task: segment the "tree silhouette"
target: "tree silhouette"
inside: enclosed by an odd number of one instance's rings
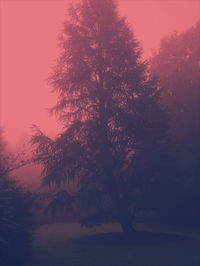
[[[200,126],[200,106],[199,102],[200,92],[200,77],[199,73],[200,67],[200,48],[198,44],[200,40],[200,20],[196,25],[185,31],[179,34],[174,34],[163,39],[161,43],[159,51],[154,56],[151,60],[151,68],[153,72],[157,74],[160,80],[163,90],[161,97],[162,102],[172,114],[170,123],[171,127],[171,131],[175,145],[177,146],[177,160],[181,161],[181,167],[185,167],[183,176],[191,176],[189,177],[199,176],[200,146],[199,136]]]
[[[16,161],[11,154],[7,154],[5,146],[3,140],[2,132],[0,128],[0,264],[3,266],[26,265],[29,261],[31,254],[31,242],[34,225],[32,217],[32,201],[29,194],[23,191],[10,176],[10,173],[12,170],[17,168]]]
[[[192,134],[195,139],[199,137],[200,123],[200,119],[199,115],[200,111],[199,99],[200,95],[200,77],[199,73],[200,65],[200,49],[198,43],[200,40],[200,20],[198,23],[189,29],[179,34],[176,33],[166,37],[161,42],[159,50],[154,55],[151,60],[151,68],[154,73],[158,75],[164,89],[161,98],[163,104],[167,106],[170,111],[173,115],[171,124],[173,133],[179,138],[186,140],[188,135]]]
[[[166,116],[158,102],[160,90],[156,83],[149,75],[147,71],[147,63],[141,60],[141,49],[125,19],[120,17],[114,1],[110,0],[85,0],[69,9],[69,19],[65,24],[59,40],[60,56],[50,78],[50,82],[59,98],[56,106],[51,111],[58,115],[59,119],[63,124],[64,130],[54,141],[45,135],[37,128],[32,140],[35,146],[34,160],[43,165],[43,182],[64,188],[64,183],[74,181],[77,188],[71,193],[62,191],[56,199],[60,206],[73,207],[74,202],[82,209],[86,209],[87,217],[82,217],[82,225],[93,225],[110,220],[118,221],[121,225],[124,232],[134,232],[133,223],[139,199],[144,191],[144,177],[154,174],[156,167],[156,157],[163,142],[167,129]]]
[[[181,199],[181,204],[174,200],[173,206],[175,215],[183,216],[191,221],[192,219],[197,221],[197,216],[199,216],[199,191],[200,179],[199,181],[200,170],[199,166],[200,160],[200,140],[199,136],[200,128],[200,105],[199,101],[200,95],[200,47],[198,44],[200,41],[200,20],[194,26],[181,33],[176,33],[165,37],[161,42],[159,50],[155,53],[150,62],[151,70],[159,77],[162,88],[161,101],[171,114],[170,119],[170,127],[171,137],[174,148],[174,159],[176,163],[177,172],[176,177],[178,179],[177,187],[174,191],[174,197]]]

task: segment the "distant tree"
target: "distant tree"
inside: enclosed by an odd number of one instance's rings
[[[60,56],[50,78],[50,82],[59,98],[57,104],[51,111],[57,114],[64,128],[63,132],[54,140],[50,139],[37,128],[33,140],[35,146],[34,160],[43,165],[43,183],[53,184],[61,188],[56,198],[57,203],[64,208],[72,208],[75,203],[82,209],[87,210],[88,217],[84,217],[81,222],[84,225],[93,225],[112,220],[118,221],[121,225],[124,232],[134,232],[133,224],[139,200],[145,190],[145,179],[152,180],[158,173],[161,161],[160,152],[165,144],[167,128],[167,117],[159,103],[159,94],[160,90],[155,80],[152,79],[147,71],[147,64],[141,60],[141,49],[125,19],[119,16],[115,3],[111,0],[84,0],[69,9],[69,19],[64,25],[59,44],[60,48]],[[76,188],[71,194],[64,190],[64,184],[72,182],[76,183]]]
[[[159,49],[150,60],[151,71],[158,76],[160,83],[163,88],[161,95],[161,102],[167,109],[170,114],[170,127],[171,137],[174,148],[174,159],[176,163],[180,180],[175,193],[182,203],[182,207],[178,206],[176,212],[181,211],[189,214],[191,217],[199,213],[200,208],[199,206],[200,166],[200,138],[199,134],[200,130],[200,52],[200,20],[196,25],[181,33],[176,33],[166,37],[162,40]]]
[[[184,165],[188,165],[191,161],[190,169],[197,169],[200,161],[200,141],[199,137],[200,127],[200,105],[199,101],[200,95],[200,47],[198,44],[200,41],[200,21],[195,26],[179,34],[174,34],[163,39],[160,46],[159,51],[155,54],[151,60],[151,69],[159,78],[163,87],[163,92],[161,96],[161,101],[168,109],[171,114],[171,131],[174,137],[174,141],[179,147],[179,154],[185,162]]]
[[[200,40],[200,20],[196,25],[180,34],[176,33],[166,37],[162,41],[159,49],[154,55],[151,60],[151,68],[154,73],[158,75],[162,85],[164,87],[162,95],[162,101],[169,109],[173,114],[173,122],[174,133],[180,137],[187,134],[194,134],[199,137],[200,125],[200,106],[199,102],[200,94],[200,77],[199,73],[200,69],[200,48],[198,44]]]
[[[17,166],[12,164],[14,160],[12,156],[6,153],[3,141],[2,132],[0,132],[0,265],[5,266],[16,266],[14,265],[26,266],[30,257],[31,243],[31,239],[33,228],[33,223],[31,211],[32,202],[30,196],[17,186],[16,182],[11,179],[10,175],[11,171]]]

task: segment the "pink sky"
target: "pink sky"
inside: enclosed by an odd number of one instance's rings
[[[57,56],[57,37],[62,28],[62,22],[65,20],[68,4],[73,1],[65,0],[34,0],[19,1],[17,0],[0,0],[0,36],[1,40],[0,53],[0,123],[4,128],[6,139],[12,147],[18,145],[26,138],[30,135],[30,125],[37,124],[46,132],[52,135],[56,133],[58,128],[53,117],[49,117],[47,109],[53,105],[56,100],[56,96],[49,93],[51,88],[47,87],[46,80],[50,72],[50,68]],[[128,20],[133,26],[136,36],[141,42],[144,49],[144,55],[148,57],[150,55],[153,48],[157,48],[160,40],[164,35],[169,34],[175,31],[182,31],[193,25],[200,17],[200,0],[118,0],[121,14],[126,16]]]

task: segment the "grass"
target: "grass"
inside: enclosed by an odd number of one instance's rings
[[[179,241],[170,240],[172,241],[161,241],[154,243],[145,242],[137,244],[129,243],[122,243],[115,241],[107,241],[97,234],[102,234],[121,231],[119,225],[115,224],[110,224],[90,229],[82,228],[77,224],[50,224],[40,226],[35,235],[34,240],[34,258],[31,266],[200,266],[200,229],[194,228],[154,226],[148,226],[140,225],[136,226],[137,230],[152,232],[161,232],[166,234],[162,235],[163,239],[170,234],[174,234],[188,237],[183,240]],[[110,234],[110,237],[114,239],[112,235],[119,236],[120,234]],[[105,235],[109,238],[109,234]],[[157,234],[149,234],[153,236]]]

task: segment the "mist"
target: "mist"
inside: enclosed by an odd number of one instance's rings
[[[0,26],[1,47],[0,80],[0,255],[3,266],[84,266],[88,265],[101,266],[112,266],[130,265],[145,266],[149,264],[157,266],[169,265],[182,266],[200,265],[199,247],[200,239],[199,231],[200,223],[200,140],[199,136],[200,128],[200,1],[112,0],[89,0],[63,1],[47,0],[11,1],[3,0],[0,4],[1,21]]]

